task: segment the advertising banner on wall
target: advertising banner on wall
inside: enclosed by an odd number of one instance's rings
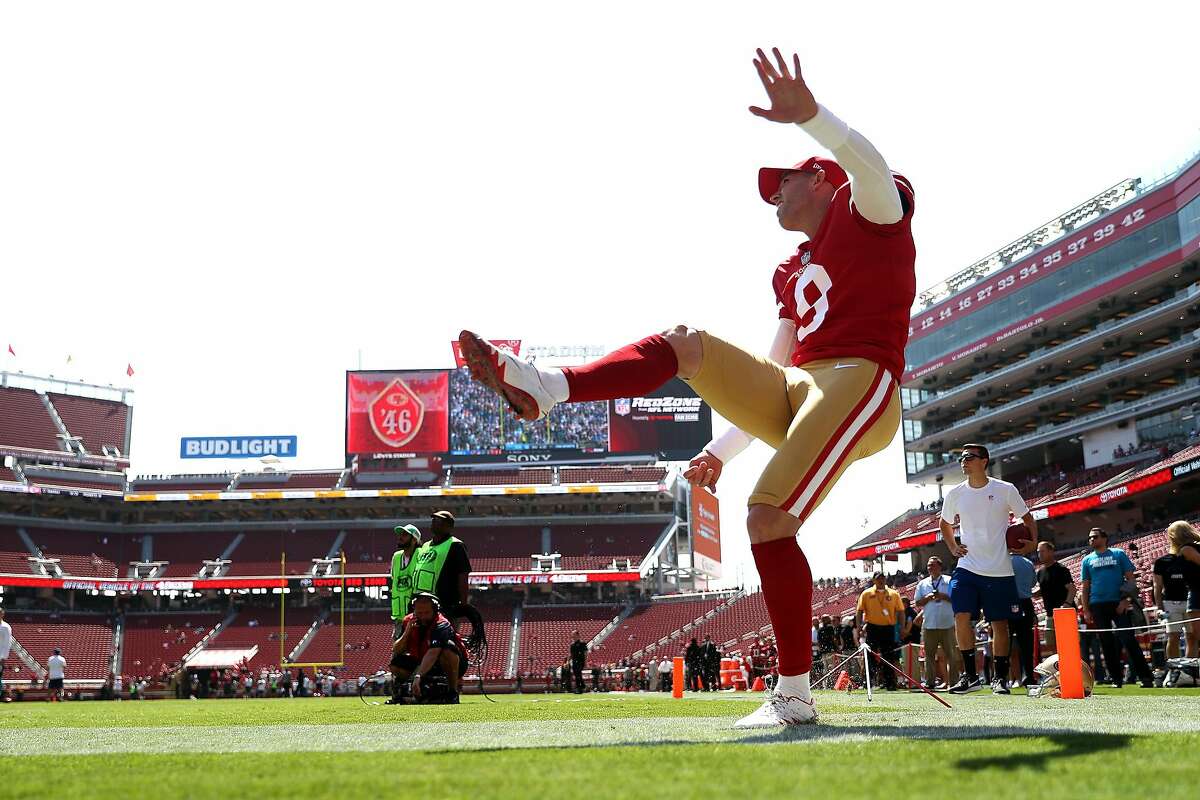
[[[721,551],[719,505],[718,498],[705,488],[693,488],[691,493],[690,516],[689,521],[693,555],[693,566],[714,578],[721,577]]]

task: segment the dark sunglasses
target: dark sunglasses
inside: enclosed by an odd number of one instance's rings
[[[975,459],[982,458],[976,454],[970,453],[965,453],[960,456],[958,460],[961,462],[963,462]]]

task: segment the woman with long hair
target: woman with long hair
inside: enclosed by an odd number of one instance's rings
[[[1200,655],[1200,620],[1196,619],[1200,616],[1200,533],[1187,521],[1179,520],[1170,524],[1167,529],[1169,552],[1185,560],[1188,568],[1186,573],[1189,590],[1187,606],[1187,618],[1194,620],[1188,623],[1185,630],[1186,642],[1186,657],[1194,658]]]

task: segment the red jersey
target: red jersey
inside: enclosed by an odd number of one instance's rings
[[[903,371],[911,307],[915,297],[915,247],[910,228],[915,196],[906,178],[894,174],[894,180],[901,197],[904,216],[894,224],[882,225],[866,220],[852,205],[849,182],[836,190],[828,210],[815,236],[800,246],[796,254],[777,268],[772,282],[781,318],[795,322],[797,340],[790,359],[793,366],[824,358],[861,357],[881,365],[899,381]]]
[[[415,614],[409,613],[402,621],[406,633],[411,629],[412,635],[408,637],[405,651],[407,655],[419,660],[423,658],[431,647],[456,649],[460,656],[465,655],[466,649],[450,621],[439,612],[429,625],[423,627],[416,623]]]

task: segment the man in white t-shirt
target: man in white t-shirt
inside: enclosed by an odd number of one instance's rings
[[[972,619],[981,612],[991,627],[995,665],[992,689],[995,694],[1008,694],[1009,619],[1020,615],[1020,609],[1013,568],[1006,536],[1011,518],[1022,519],[1032,535],[1019,552],[1031,553],[1037,540],[1037,525],[1018,491],[1012,484],[986,475],[990,457],[986,447],[979,444],[963,445],[960,462],[966,481],[953,487],[946,495],[941,512],[941,534],[950,552],[958,561],[951,578],[951,603],[955,616],[956,637],[963,659],[964,674],[949,691],[960,694],[978,690],[984,686],[977,673]],[[955,540],[954,527],[957,522],[962,543]]]
[[[52,702],[61,702],[65,677],[66,661],[59,648],[55,648],[47,663],[48,679],[47,687],[49,691],[48,700]]]
[[[672,672],[673,668],[672,659],[664,657],[659,663],[658,669],[659,677],[659,690],[663,692],[672,690]]]
[[[0,607],[0,698],[5,702],[11,701],[6,692],[4,687],[5,661],[9,658],[12,640],[12,634],[11,627],[4,619],[4,610]]]

